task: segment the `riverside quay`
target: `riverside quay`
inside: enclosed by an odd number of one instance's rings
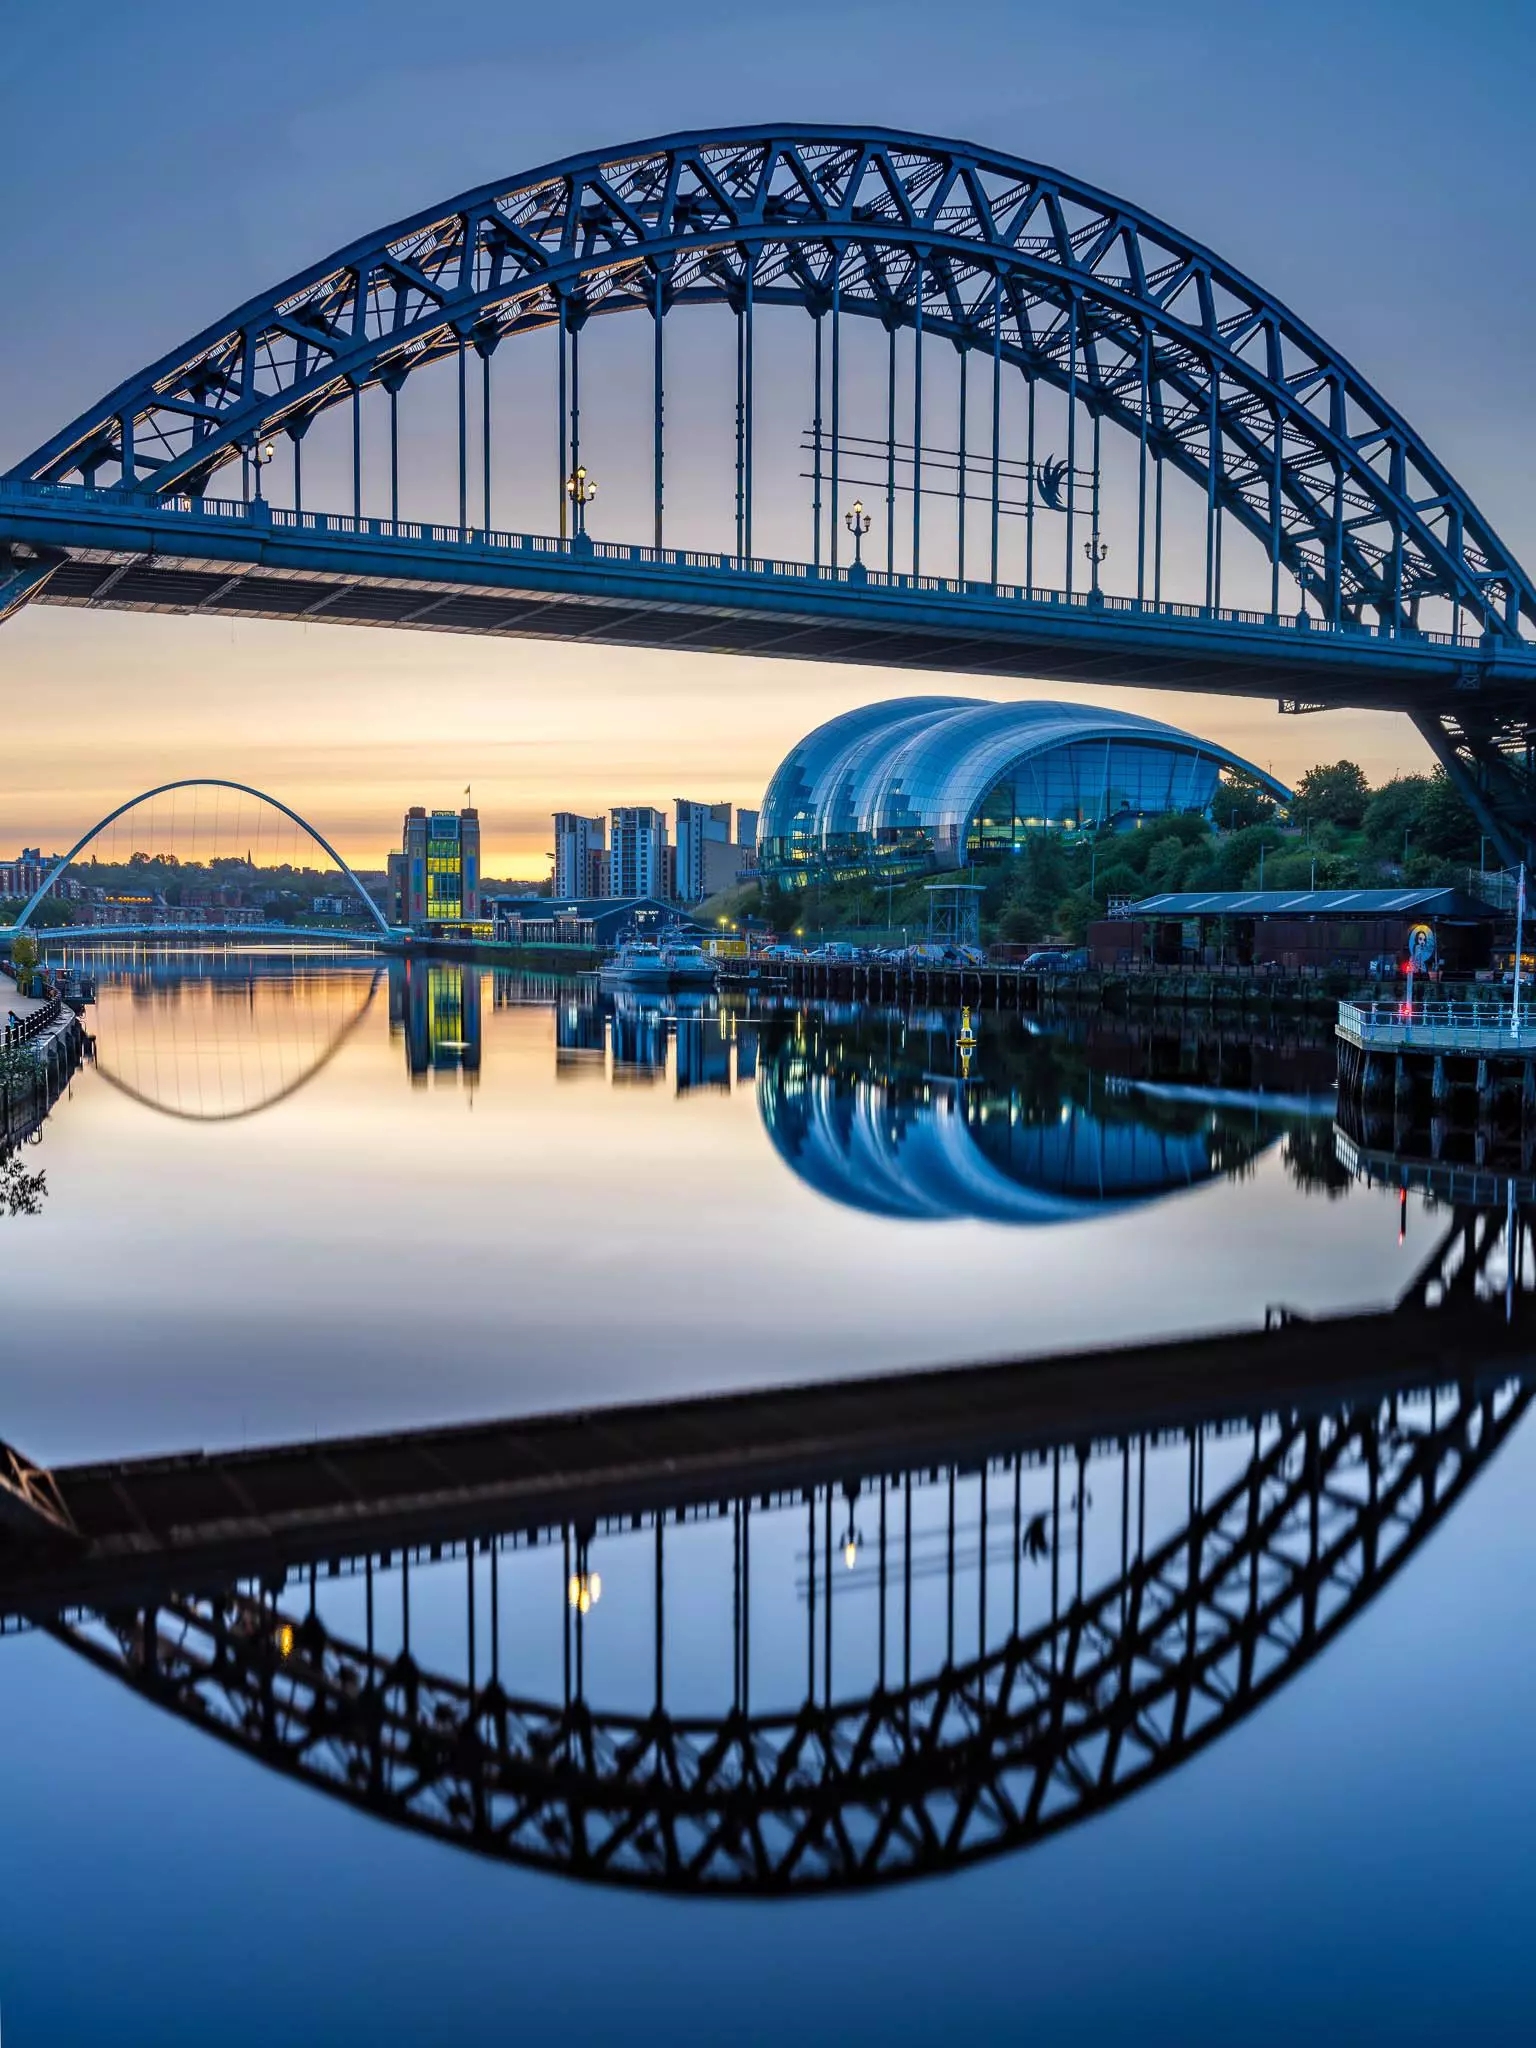
[[[1536,1124],[1536,1017],[1506,1001],[1472,999],[1422,1002],[1340,1002],[1336,1030],[1340,1098],[1368,1104],[1389,1099],[1401,1102],[1427,1097],[1437,1112],[1474,1099],[1480,1120],[1492,1114],[1497,1104],[1518,1094],[1520,1122]]]

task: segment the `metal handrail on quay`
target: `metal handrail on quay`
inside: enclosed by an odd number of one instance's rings
[[[13,1025],[6,1025],[0,1033],[0,1044],[6,1050],[17,1049],[41,1035],[57,1022],[63,1007],[61,999],[54,997],[38,1009],[21,1018]]]
[[[1523,1007],[1517,1019],[1511,1002],[1472,999],[1459,1001],[1399,1001],[1339,1002],[1336,1032],[1339,1039],[1366,1051],[1414,1050],[1457,1053],[1500,1052],[1508,1054],[1536,1053],[1536,1017]]]

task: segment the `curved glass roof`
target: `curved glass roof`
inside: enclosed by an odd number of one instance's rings
[[[1099,706],[1040,700],[1002,703],[958,696],[893,699],[841,714],[810,733],[783,761],[769,784],[759,821],[759,844],[770,851],[796,842],[806,852],[835,840],[924,829],[938,847],[958,845],[987,795],[1010,774],[1045,755],[1071,750],[1074,768],[1068,796],[1072,823],[1097,800],[1096,817],[1120,807],[1108,799],[1126,783],[1126,748],[1145,749],[1151,777],[1139,776],[1137,810],[1203,809],[1221,767],[1237,768],[1288,802],[1291,792],[1264,771],[1229,750],[1162,722]],[[1038,822],[1059,822],[1048,809]]]

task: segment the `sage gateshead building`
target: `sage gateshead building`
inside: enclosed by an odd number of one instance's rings
[[[975,859],[1017,851],[1031,831],[1133,827],[1144,820],[1177,812],[1217,813],[1223,777],[1257,786],[1285,804],[1291,793],[1274,778],[1227,749],[1161,722],[1092,705],[1042,701],[999,702],[961,697],[908,697],[858,708],[826,722],[801,741],[782,762],[768,787],[759,824],[759,871],[790,887],[813,876],[960,867]]]

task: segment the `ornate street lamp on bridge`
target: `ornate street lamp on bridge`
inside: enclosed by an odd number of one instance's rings
[[[586,531],[586,507],[595,500],[598,488],[595,478],[591,477],[585,466],[578,463],[566,480],[566,494],[573,508],[573,547],[582,552],[590,551],[592,543]]]
[[[862,562],[862,540],[870,532],[871,518],[865,511],[862,499],[856,499],[850,509],[845,515],[845,526],[853,537],[855,549],[855,560],[849,571],[850,580],[863,582],[867,579],[867,571]]]

